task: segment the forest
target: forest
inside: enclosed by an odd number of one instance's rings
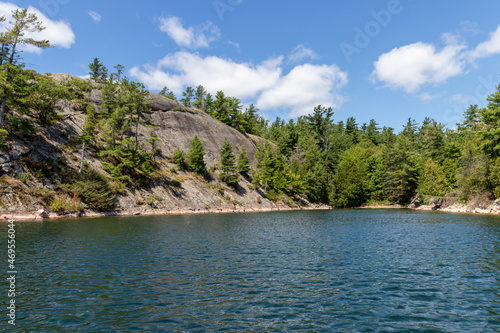
[[[274,143],[261,146],[257,154],[253,172],[254,183],[262,188],[272,197],[283,193],[292,196],[305,196],[308,200],[340,207],[354,207],[366,204],[408,204],[418,194],[422,196],[444,196],[455,197],[464,202],[474,199],[483,200],[495,199],[500,196],[500,88],[487,98],[488,105],[483,109],[474,104],[464,111],[463,122],[446,126],[428,117],[420,124],[410,118],[398,134],[392,127],[380,126],[374,118],[367,124],[359,125],[353,116],[344,121],[334,122],[334,113],[331,108],[318,105],[309,115],[286,121],[278,118],[270,124],[258,115],[258,110],[252,105],[243,111],[240,100],[233,97],[226,97],[222,91],[217,92],[215,102],[201,85],[195,89],[188,87],[180,101],[188,107],[194,98],[194,106],[202,109],[213,117],[243,132],[260,136]]]
[[[455,197],[464,202],[500,198],[500,84],[495,93],[488,97],[486,108],[472,105],[464,112],[462,122],[457,124],[442,124],[429,117],[420,124],[410,118],[401,131],[378,124],[375,119],[359,125],[353,116],[345,120],[335,121],[332,107],[317,105],[309,115],[286,121],[278,118],[271,123],[259,115],[259,111],[253,104],[245,108],[241,100],[219,91],[213,96],[200,85],[195,88],[187,87],[178,101],[187,108],[197,108],[223,123],[243,133],[267,138],[267,143],[260,145],[252,164],[243,148],[235,154],[231,142],[225,142],[221,149],[218,177],[227,184],[236,185],[241,174],[250,177],[255,187],[262,189],[268,198],[276,200],[283,196],[340,207],[356,207],[367,204],[408,204],[417,196],[439,196]],[[42,75],[26,68],[20,57],[19,45],[26,44],[48,48],[50,41],[37,41],[24,37],[25,32],[43,28],[34,15],[20,9],[14,13],[14,21],[1,36],[0,63],[0,150],[9,150],[8,142],[17,136],[30,136],[36,131],[34,125],[50,126],[62,119],[57,112],[57,102],[63,99],[77,100],[83,105],[87,119],[83,134],[78,140],[82,150],[80,176],[71,173],[67,185],[59,187],[68,193],[77,192],[84,198],[89,189],[102,191],[86,201],[95,203],[95,209],[102,210],[113,208],[109,193],[119,193],[120,189],[133,183],[146,183],[158,166],[157,160],[161,152],[157,147],[158,140],[153,125],[144,114],[150,110],[150,103],[145,97],[150,94],[143,85],[124,76],[124,66],[116,65],[112,74],[97,57],[89,65],[90,80],[71,80],[63,84],[54,83],[49,74]],[[189,153],[179,149],[171,156],[167,157],[181,168],[204,176],[216,170],[207,170],[203,160],[203,142],[194,136]],[[85,169],[85,149],[97,152],[108,175]],[[101,89],[104,103],[97,113],[84,97],[93,89]],[[139,138],[136,131],[139,125],[151,126],[150,138]],[[166,87],[159,93],[176,101],[176,96]]]

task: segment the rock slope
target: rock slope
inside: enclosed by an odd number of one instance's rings
[[[197,135],[204,144],[206,154],[205,161],[208,167],[214,166],[220,157],[219,151],[224,139],[230,140],[236,152],[236,147],[245,146],[251,161],[253,162],[258,143],[264,139],[242,133],[214,119],[201,110],[187,108],[159,94],[150,94],[149,98],[152,102],[152,110],[146,115],[154,122],[156,134],[163,141],[157,144],[161,150],[159,168],[155,173],[155,177],[149,183],[139,187],[127,187],[125,193],[117,196],[115,206],[118,211],[175,210],[207,210],[212,211],[250,208],[267,210],[282,207],[298,207],[293,201],[287,199],[279,205],[266,199],[262,192],[254,189],[251,183],[251,178],[241,178],[239,185],[235,190],[219,182],[214,174],[208,180],[190,173],[176,170],[176,166],[167,160],[177,147],[187,151],[192,138]],[[29,136],[18,136],[10,142],[8,151],[0,151],[0,213],[25,212],[49,208],[43,197],[56,189],[61,176],[56,172],[45,178],[35,174],[32,167],[41,164],[48,168],[46,162],[61,159],[76,169],[80,162],[80,146],[76,143],[82,132],[86,118],[81,104],[77,101],[61,101],[59,113],[65,118],[49,127],[37,127],[36,134]],[[101,108],[102,98],[100,90],[94,88],[86,96],[97,111]],[[91,167],[103,171],[102,166],[95,152],[89,151],[87,161]],[[145,149],[151,148],[147,142],[151,128],[140,126],[140,133]],[[59,81],[73,77],[67,74],[54,74],[54,80]],[[305,201],[301,201],[302,206],[311,206]]]

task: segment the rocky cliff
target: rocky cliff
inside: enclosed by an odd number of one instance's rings
[[[129,186],[115,197],[115,208],[119,211],[176,210],[205,211],[257,209],[276,209],[280,207],[298,207],[295,202],[286,198],[280,204],[269,201],[260,190],[254,189],[250,177],[240,177],[239,185],[234,189],[218,181],[214,171],[206,178],[180,170],[168,159],[177,147],[187,151],[192,138],[197,135],[204,144],[206,154],[205,161],[209,168],[215,165],[220,157],[219,150],[224,140],[229,139],[234,147],[245,146],[251,161],[253,162],[258,142],[264,139],[242,133],[214,119],[201,110],[187,108],[159,94],[150,94],[147,98],[152,101],[151,111],[145,115],[153,122],[156,133],[161,140],[158,145],[161,150],[154,176],[146,183],[136,186]],[[8,142],[8,148],[0,152],[0,212],[5,213],[36,211],[41,209],[50,210],[50,195],[57,191],[62,178],[57,163],[61,162],[77,171],[81,159],[78,139],[82,134],[86,119],[82,104],[77,101],[60,101],[58,112],[63,119],[48,127],[36,126],[36,133],[29,135],[18,135]],[[93,89],[86,94],[86,98],[98,112],[103,102],[100,89]],[[95,151],[89,150],[86,160],[90,167],[105,172]],[[139,136],[144,144],[144,149],[151,149],[146,141],[152,128],[140,125]],[[60,81],[70,78],[77,78],[66,74],[54,74],[54,80]],[[301,200],[301,205],[308,206],[306,201]]]

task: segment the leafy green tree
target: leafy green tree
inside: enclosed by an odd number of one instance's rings
[[[489,181],[495,198],[498,199],[500,198],[500,157],[497,158],[491,162],[490,167]]]
[[[366,162],[367,164],[367,182],[365,188],[366,196],[371,200],[379,201],[383,201],[387,199],[387,194],[384,187],[385,183],[385,150],[383,146],[381,151],[377,150],[374,154],[369,157]]]
[[[203,144],[196,134],[195,136],[191,141],[190,147],[187,156],[187,163],[190,170],[195,172],[203,176],[205,176],[208,174],[204,160],[205,153]]]
[[[463,150],[458,173],[457,182],[461,198],[466,201],[471,199],[475,196],[487,192],[488,186],[488,170],[489,166],[488,159],[485,153],[480,149],[479,140],[477,139],[466,141]]]
[[[282,193],[290,195],[294,195],[302,193],[304,189],[300,176],[292,172],[285,159],[282,155],[276,153],[271,144],[267,143],[264,145],[259,145],[255,158],[256,169],[253,175],[255,184],[261,187],[272,196]]]
[[[446,178],[443,172],[441,167],[431,159],[429,158],[426,162],[424,166],[424,170],[419,186],[419,192],[424,195],[439,196],[443,196],[446,194],[447,184]]]
[[[246,149],[244,145],[243,145],[239,148],[239,152],[237,158],[237,168],[238,172],[245,175],[246,173],[247,175],[250,170],[250,163],[248,155]]]
[[[96,57],[97,58],[94,58],[92,63],[89,64],[89,70],[90,68],[89,74],[91,79],[96,82],[103,83],[108,79],[108,70],[104,64]]]
[[[442,170],[444,177],[446,181],[447,191],[456,189],[457,181],[457,175],[459,166],[458,162],[452,159],[448,158],[447,158],[443,161],[442,166]]]
[[[336,207],[352,207],[359,206],[365,202],[366,202],[366,195],[365,190],[367,179],[367,160],[370,154],[370,151],[358,145],[351,148],[344,153],[343,157],[338,166],[337,171],[334,177],[334,188],[333,201]]]
[[[220,169],[222,172],[220,175],[221,180],[225,182],[231,186],[235,186],[238,182],[238,177],[236,173],[235,157],[233,153],[233,148],[230,141],[227,139],[225,139],[221,147],[220,152]]]
[[[2,102],[0,108],[0,129],[3,128],[3,123],[4,117],[7,107],[7,101],[10,95],[20,88],[15,84],[17,74],[22,66],[17,64],[17,58],[20,52],[18,46],[27,45],[43,48],[47,48],[51,46],[48,40],[36,40],[30,37],[29,34],[43,31],[45,28],[34,13],[28,13],[27,9],[17,9],[12,12],[13,21],[10,21],[8,26],[4,32],[0,34],[0,40],[2,44],[0,55],[0,94]],[[5,17],[1,17],[0,21],[5,21]]]

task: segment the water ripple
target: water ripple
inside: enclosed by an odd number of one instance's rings
[[[500,332],[500,218],[492,217],[401,211],[340,210],[336,211],[219,215],[113,218],[18,223],[19,263],[20,270],[17,321],[22,332],[333,332]],[[2,262],[6,260],[5,253],[0,253]],[[5,244],[6,238],[2,234],[0,242]]]

